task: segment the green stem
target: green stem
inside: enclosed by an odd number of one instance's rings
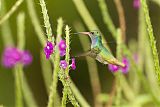
[[[41,7],[44,21],[44,26],[45,26],[48,39],[50,41],[54,42],[54,37],[52,37],[52,31],[51,26],[49,21],[49,17],[47,13],[46,5],[44,0],[39,0],[40,2]]]
[[[46,37],[45,39],[44,33],[41,27],[41,25],[36,14],[36,10],[35,9],[33,0],[26,0],[28,12],[29,14],[30,19],[31,17],[31,21],[34,27],[36,33],[37,33],[40,43],[41,43],[42,47],[44,46],[46,42]]]
[[[113,36],[115,39],[117,37],[116,30],[116,29],[109,14],[108,8],[106,2],[105,4],[105,0],[97,0],[99,4],[100,10],[101,8],[101,12],[103,19],[104,23],[105,23]]]
[[[52,67],[50,61],[46,60],[46,58],[44,54],[44,52],[42,49],[40,57],[41,56],[40,58],[41,60],[42,73],[44,75],[42,75],[44,80],[45,86],[46,89],[48,94],[49,94],[50,88],[50,86],[52,82]]]
[[[24,28],[25,22],[25,14],[24,13],[20,13],[17,18],[17,26],[18,24],[17,29],[18,43],[17,42],[18,46],[17,47],[22,50],[23,48],[24,50],[25,41],[24,37],[25,39],[25,33],[24,35],[25,31],[25,26]]]
[[[117,89],[117,94],[115,104],[117,107],[120,107],[120,105],[122,94],[122,84],[121,79],[122,75],[120,71],[114,76],[116,76],[117,86],[116,85]],[[118,43],[117,48],[117,54],[116,52],[118,60],[121,60],[122,58],[122,42],[123,44],[121,31],[119,28],[117,31],[117,45]]]
[[[70,54],[69,55],[70,49],[70,36],[69,38],[70,34],[69,35],[70,31],[70,30],[68,25],[67,24],[65,29],[66,31],[66,54],[65,59],[67,63],[68,64],[69,64]],[[64,85],[63,93],[62,102],[62,107],[65,107],[66,106],[67,96],[67,87],[69,86]],[[67,66],[67,68],[65,70],[65,75],[69,76],[69,66]]]
[[[150,46],[149,47],[149,43],[148,38],[145,38],[145,42],[146,46],[145,51],[145,56],[147,59],[145,61],[146,75],[148,78],[149,83],[150,87],[153,87],[151,89],[154,94],[158,99],[160,94],[159,92],[160,88],[156,80],[158,79],[155,78],[156,74],[154,72],[154,65],[153,58]]]
[[[62,107],[66,107],[67,95],[67,89],[64,85],[63,93],[62,102]]]
[[[144,58],[144,54],[145,48],[144,49],[145,39],[147,34],[146,33],[146,24],[144,20],[144,14],[142,8],[143,7],[140,7],[139,12],[139,23],[138,38],[138,45],[139,43],[138,47],[139,45],[138,49],[140,49],[138,51],[139,55],[138,53],[139,57],[138,59],[139,63],[140,64],[138,64],[140,69],[143,71]]]
[[[14,71],[15,77],[15,88],[16,98],[15,98],[16,100],[15,107],[23,107],[23,103],[22,90],[22,78],[23,66],[20,64],[19,64],[15,67]],[[20,49],[23,49],[24,48],[24,44],[26,44],[22,41],[25,41],[24,36],[24,20],[25,18],[24,13],[20,13],[17,18],[17,23],[18,31],[16,32],[20,32],[18,34],[18,39],[19,43],[18,41],[18,46],[16,46]]]
[[[55,56],[56,60],[54,62],[54,68],[55,66],[53,76],[52,78],[53,80],[51,84],[49,96],[49,99],[47,107],[52,107],[54,103],[55,106],[56,104],[56,100],[57,102],[56,98],[57,88],[57,80],[58,82],[57,78],[57,74],[59,70],[59,62],[60,58],[56,58]],[[57,53],[57,52],[56,51],[56,53]]]
[[[5,22],[9,17],[10,19],[10,17],[18,8],[22,3],[24,0],[18,0],[9,11],[8,13],[3,16],[0,20],[0,25]]]
[[[52,78],[53,80],[51,86],[51,88],[49,96],[48,106],[46,107],[52,107],[53,103],[55,107],[57,106],[58,103],[59,105],[59,101],[57,99],[58,96],[57,91],[58,75],[59,69],[60,71],[59,65],[60,59],[58,45],[56,45],[55,48],[55,58],[53,58],[57,60],[54,61],[54,69]],[[61,17],[60,19],[58,19],[57,34],[56,44],[58,44],[60,42],[61,38],[63,23],[63,21]]]
[[[152,51],[154,63],[154,67],[158,82],[160,85],[160,70],[159,61],[158,52],[157,51],[155,38],[153,34],[153,30],[149,14],[149,11],[146,0],[141,0],[142,7],[143,9],[146,22],[148,35],[149,37],[149,41]]]
[[[66,25],[65,30],[66,36],[65,40],[66,38],[66,52],[65,59],[67,63],[68,64],[69,64],[70,56],[69,51],[70,53],[70,29],[68,25]],[[68,65],[65,71],[66,75],[70,74],[69,73],[69,67]]]
[[[15,107],[23,107],[23,103],[22,90],[22,82],[21,84],[22,80],[21,74],[22,70],[22,65],[17,65],[14,69],[15,85],[15,91],[16,97],[15,98],[16,102],[15,103]]]
[[[1,29],[2,37],[4,44],[5,48],[7,46],[14,46],[13,38],[12,37],[11,30],[9,25],[9,21],[7,19],[6,22],[1,25]],[[6,11],[6,9],[5,0],[2,0],[1,2],[3,6],[2,5],[1,15],[0,13],[1,17],[3,15],[5,15]]]
[[[33,95],[28,83],[27,84],[27,80],[23,72],[24,72],[22,68],[21,76],[22,78],[22,89],[24,98],[27,106],[30,107],[38,107],[38,106]]]
[[[68,78],[69,78],[69,66],[68,65],[66,69],[65,70],[65,71],[61,69],[59,73],[59,77],[64,87],[63,92],[62,103],[62,107],[66,107],[67,95],[70,101],[74,107],[79,107],[79,105],[75,98],[73,93],[70,87],[70,83],[71,83]],[[68,25],[67,24],[65,29],[66,31],[66,55],[65,59],[67,63],[68,64],[69,64],[70,54],[69,55],[70,47],[70,36],[69,38],[70,34],[70,29]]]
[[[63,94],[67,95],[65,94],[67,94],[70,101],[74,107],[80,107],[78,103],[75,98],[70,86],[71,82],[69,78],[69,75],[66,75],[64,70],[61,69],[59,72],[59,76],[60,80],[65,88],[64,87],[65,91],[64,89]],[[65,106],[66,102],[66,98],[65,100],[66,96],[62,96],[65,97],[63,101],[63,97],[62,100],[62,107],[65,107],[66,105]],[[72,88],[74,88],[73,86]]]
[[[21,88],[23,89],[21,89],[23,93],[23,95],[27,105],[30,106],[37,107],[37,104],[34,97],[33,96],[29,86],[23,72],[24,72],[23,70],[23,66],[19,64],[19,65],[16,67],[20,69],[19,75],[21,79],[22,80],[18,80],[21,82]],[[17,28],[18,26],[17,30],[18,29],[17,31],[18,37],[17,36],[18,40],[17,47],[22,50],[24,50],[25,46],[25,25],[24,27],[25,23],[25,14],[22,12],[21,14],[20,12],[17,18],[17,26],[18,24]]]

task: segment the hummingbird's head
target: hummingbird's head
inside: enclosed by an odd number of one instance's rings
[[[90,32],[89,36],[92,38],[99,36],[100,36],[100,32],[98,30],[94,30]]]

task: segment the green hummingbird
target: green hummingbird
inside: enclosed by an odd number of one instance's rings
[[[85,34],[89,36],[91,40],[91,49],[83,54],[82,54],[77,57],[82,56],[89,56],[93,58],[94,58],[100,62],[104,64],[110,64],[117,65],[122,67],[126,67],[124,66],[126,65],[116,59],[109,51],[107,48],[106,49],[102,42],[101,33],[100,35],[99,31],[92,31],[90,32],[83,32],[73,33],[76,34]]]

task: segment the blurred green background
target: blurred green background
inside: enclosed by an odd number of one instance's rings
[[[23,2],[16,12],[9,18],[10,26],[12,31],[12,35],[16,44],[17,39],[16,19],[19,12],[24,11],[26,14],[25,24],[26,28],[25,32],[26,40],[26,49],[30,51],[33,55],[33,64],[25,68],[25,72],[28,81],[30,85],[37,102],[38,102],[39,106],[43,106],[47,104],[47,93],[45,88],[41,70],[40,57],[40,52],[43,47],[41,47],[38,39],[31,23],[31,21],[28,15],[28,11],[27,9],[26,2]],[[56,33],[57,19],[62,16],[66,24],[68,24],[71,28],[73,33],[74,31],[73,25],[76,21],[83,23],[83,22],[72,1],[73,0],[45,0],[47,5],[49,15],[54,34]],[[71,71],[70,74],[75,83],[89,103],[93,105],[93,99],[88,71],[87,64],[84,57],[77,60],[77,68],[75,71]],[[0,104],[3,104],[7,106],[14,106],[14,79],[12,70],[6,69],[0,65]],[[137,41],[138,19],[138,11],[133,8],[132,0],[122,0],[124,8],[126,18],[126,22],[127,30],[126,28],[127,42],[133,39]],[[103,23],[101,14],[99,8],[97,4],[97,0],[84,0],[92,16],[97,24],[98,25],[108,41],[113,41],[113,38],[109,35],[111,35],[104,23]],[[110,92],[112,83],[113,76],[108,70],[107,66],[104,65],[97,62],[99,71],[99,75],[101,83],[102,91],[103,93]],[[153,26],[157,41],[160,40],[160,7],[152,2],[149,2],[150,14]],[[120,26],[118,20],[117,11],[114,2],[111,0],[106,0],[110,14],[116,27]],[[71,39],[71,55],[75,55],[83,52],[79,39],[75,35]],[[44,28],[43,23],[43,18],[41,13],[41,9],[38,0],[34,0],[35,6],[36,6],[37,14],[41,23],[41,27]],[[8,10],[13,6],[16,0],[5,0],[6,4]],[[4,47],[2,39],[0,33],[0,55],[2,54]],[[114,53],[116,44],[113,43],[109,45]],[[160,44],[158,41],[157,44],[158,50],[160,50]],[[87,45],[86,48],[90,48]],[[144,46],[145,49],[145,43]],[[61,85],[58,86],[61,87]],[[87,32],[87,27],[86,30]]]

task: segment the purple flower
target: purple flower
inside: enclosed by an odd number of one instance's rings
[[[65,60],[61,60],[60,62],[60,66],[61,68],[66,69],[68,65],[66,61]]]
[[[63,40],[61,40],[58,45],[60,53],[60,56],[64,56],[66,53],[66,42]]]
[[[108,65],[109,70],[113,72],[117,72],[119,70],[119,66],[111,64]]]
[[[124,74],[128,73],[130,65],[129,66],[129,61],[125,56],[122,60],[122,61],[125,65],[125,67],[121,67],[122,73],[124,73]]]
[[[62,51],[66,50],[66,42],[63,40],[61,40],[58,45],[60,51]]]
[[[2,64],[7,68],[11,68],[15,66],[21,59],[21,52],[16,48],[12,47],[9,47],[5,48],[5,49],[2,55]]]
[[[60,51],[60,56],[64,56],[66,54],[66,50],[62,50],[64,51]]]
[[[133,0],[133,6],[135,9],[139,9],[140,7],[140,0]]]
[[[47,42],[47,44],[45,48],[44,47],[44,52],[46,56],[46,59],[49,59],[51,54],[53,53],[54,49],[54,47],[52,43],[51,42]]]
[[[75,58],[72,58],[72,62],[71,66],[74,71],[76,68]]]
[[[10,68],[14,67],[17,63],[22,63],[24,66],[30,64],[32,61],[32,55],[27,51],[21,51],[18,49],[14,47],[9,47],[5,48],[5,49],[2,55],[2,63],[6,68]]]
[[[22,54],[21,62],[25,65],[24,66],[31,64],[32,60],[32,56],[29,51],[23,51]]]

